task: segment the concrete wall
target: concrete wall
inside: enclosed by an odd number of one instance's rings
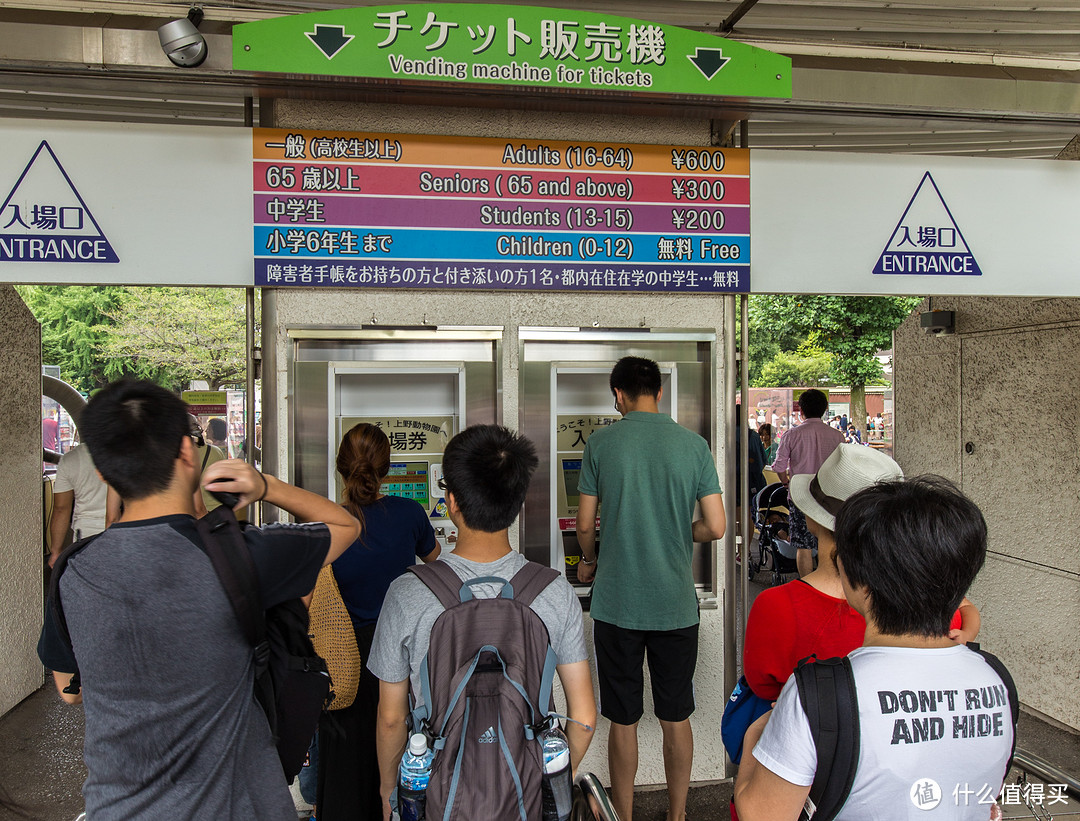
[[[518,326],[589,326],[596,322],[605,327],[687,327],[716,329],[718,354],[722,350],[723,306],[722,299],[625,295],[453,293],[369,291],[310,291],[284,289],[277,291],[277,331],[264,327],[264,345],[275,345],[278,390],[275,404],[279,419],[279,464],[283,476],[288,464],[286,328],[304,326],[346,326],[370,323],[374,315],[380,325],[502,325],[507,329],[502,350],[503,421],[514,428],[518,417]],[[709,122],[596,117],[579,115],[334,104],[300,101],[277,101],[271,126],[311,128],[622,142],[706,145],[709,139]],[[723,602],[719,609],[703,611],[696,691],[699,705],[694,721],[698,731],[693,780],[723,779],[725,760],[718,727],[725,702],[723,687]],[[637,784],[664,784],[660,730],[648,704],[640,733],[641,755]],[[606,759],[606,725],[602,722],[584,765],[609,784]],[[715,385],[724,385],[720,361]],[[713,441],[723,441],[717,429]],[[271,408],[264,400],[264,414]]]
[[[0,515],[0,658],[0,716],[42,685],[42,667],[36,656],[36,644],[42,621],[42,500],[41,451],[41,346],[40,327],[12,286],[0,284],[0,327],[4,327],[4,354],[0,359],[0,420],[0,498],[4,499],[4,515]]]
[[[918,311],[897,330],[895,344],[896,457],[908,475],[933,471],[957,482],[981,507],[989,527],[989,555],[970,593],[983,618],[979,641],[1009,665],[1024,705],[1067,726],[1080,730],[1080,561],[1074,520],[1080,493],[1080,429],[1075,419],[1080,400],[1080,373],[1076,368],[1080,346],[1080,299],[932,298],[932,308],[956,311],[956,335],[929,337],[920,330]]]

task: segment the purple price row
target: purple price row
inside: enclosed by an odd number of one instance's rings
[[[256,194],[254,222],[258,225],[315,225],[384,228],[400,227],[458,229],[517,229],[550,228],[566,231],[601,231],[659,233],[672,231],[735,234],[749,234],[750,215],[748,207],[728,206],[653,204],[517,202],[485,202],[473,200],[437,200],[407,197],[396,198],[349,195],[323,195]]]

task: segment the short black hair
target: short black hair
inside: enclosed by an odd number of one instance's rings
[[[923,476],[905,480],[879,483],[852,495],[837,512],[835,527],[836,555],[852,587],[868,589],[868,609],[879,630],[887,635],[947,636],[951,619],[986,558],[987,526],[979,508],[953,484],[940,476]]]
[[[798,401],[802,414],[807,418],[821,418],[828,408],[828,398],[822,391],[815,389],[810,389],[803,392],[799,397]]]
[[[539,462],[534,445],[529,439],[498,425],[476,425],[467,428],[449,441],[445,449],[442,465],[447,492],[452,493],[467,527],[483,532],[495,533],[510,527],[523,505],[531,477]]]
[[[632,356],[628,356],[620,359],[612,369],[609,379],[609,385],[613,395],[617,389],[622,391],[628,399],[632,401],[644,396],[657,397],[661,389],[661,374],[657,363],[647,358]]]
[[[82,413],[79,426],[81,439],[88,447],[95,466],[105,480],[125,500],[143,499],[166,489],[172,480],[176,459],[179,455],[183,438],[191,435],[189,408],[178,396],[151,382],[126,378],[109,384],[93,395]]]
[[[225,420],[219,417],[213,417],[208,420],[207,429],[211,439],[217,441],[221,441],[227,439],[228,432]]]

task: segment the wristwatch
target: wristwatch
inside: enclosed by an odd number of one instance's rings
[[[591,566],[596,564],[596,559],[588,560],[582,554],[580,561],[584,565]]]

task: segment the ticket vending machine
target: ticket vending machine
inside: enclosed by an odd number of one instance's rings
[[[443,546],[453,543],[453,526],[449,519],[443,494],[438,487],[441,471],[442,454],[448,441],[461,429],[461,420],[465,418],[464,397],[465,368],[463,362],[439,365],[329,362],[328,389],[332,391],[329,438],[334,454],[345,433],[358,423],[374,424],[385,432],[391,443],[390,473],[380,488],[383,493],[412,499],[424,507]],[[335,489],[337,499],[341,499],[342,481],[330,457],[327,484]]]
[[[360,421],[379,426],[391,442],[391,472],[382,485],[382,493],[413,499],[425,509],[443,549],[452,549],[457,534],[447,514],[444,495],[439,486],[443,450],[451,437],[468,425],[495,422],[497,417],[499,329],[366,329],[339,333],[345,338],[327,338],[328,331],[289,331],[295,339],[291,369],[294,404],[292,415],[295,480],[303,487],[341,500],[341,480],[335,469],[336,453],[344,433]]]
[[[595,431],[618,421],[622,417],[615,408],[607,381],[613,362],[587,366],[557,362],[551,363],[552,389],[550,393],[554,426],[550,457],[554,469],[549,473],[552,485],[553,519],[556,526],[551,529],[551,550],[549,561],[554,568],[562,567],[568,579],[584,596],[588,586],[577,584],[576,565],[582,555],[575,536],[579,499],[578,486],[585,443]],[[673,411],[677,382],[676,373],[671,363],[658,363],[661,371],[663,392],[660,404],[660,411],[677,416]],[[598,529],[597,551],[600,546]],[[599,515],[596,524],[599,528]]]
[[[712,443],[716,423],[715,392],[715,332],[560,328],[520,328],[520,427],[537,445],[540,458],[539,479],[532,483],[522,516],[522,549],[527,557],[563,571],[587,604],[590,587],[577,584],[576,567],[581,555],[576,538],[578,487],[584,445],[595,431],[620,419],[607,381],[613,364],[625,354],[652,358],[661,368],[663,392],[659,409]],[[700,597],[708,603],[716,593],[715,553],[710,544],[694,546],[694,574]],[[599,532],[599,554],[603,553],[603,532]]]

